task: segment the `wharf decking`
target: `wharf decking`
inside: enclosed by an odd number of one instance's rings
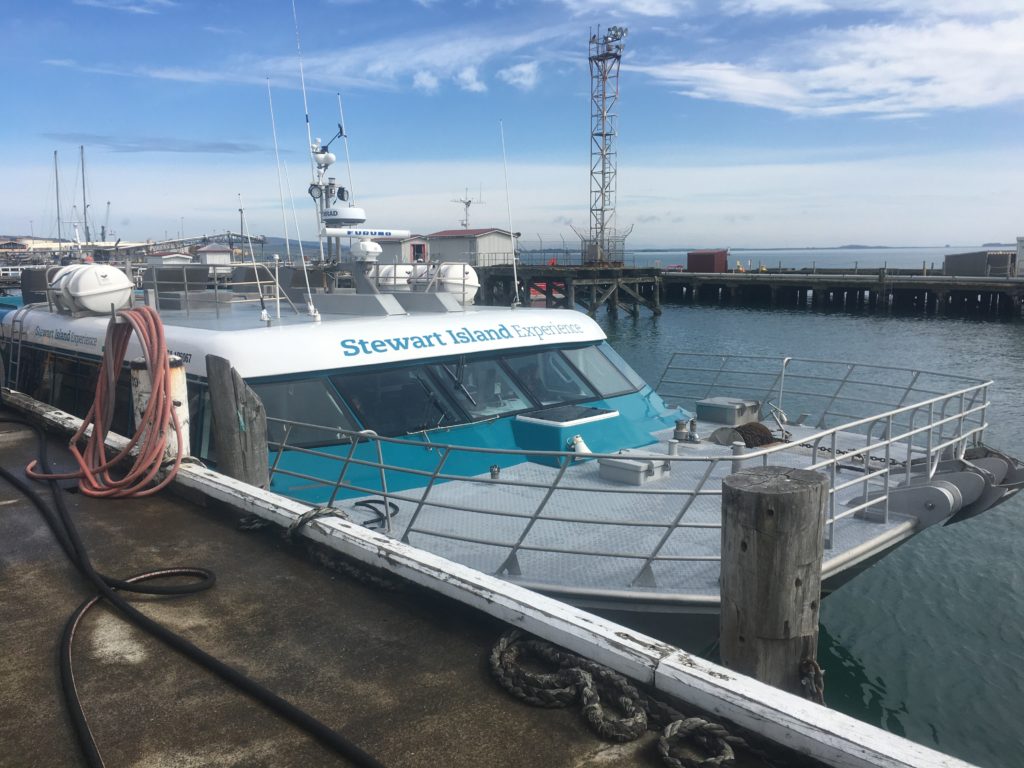
[[[695,301],[742,305],[755,304],[781,308],[805,307],[880,311],[895,310],[928,314],[976,314],[1019,318],[1024,298],[1024,278],[952,276],[933,274],[927,271],[874,269],[842,271],[782,270],[755,272],[694,273],[666,270],[661,273],[664,299],[674,301]]]
[[[669,268],[614,265],[524,265],[516,269],[522,303],[542,300],[547,307],[582,307],[594,316],[602,306],[613,312],[620,309],[637,316],[643,307],[659,315],[662,302],[711,303],[728,305],[885,312],[894,311],[932,315],[970,315],[1008,318],[1021,316],[1024,305],[1024,277],[979,277],[942,275],[928,269],[794,269],[776,268],[755,272],[701,273]],[[513,299],[515,282],[511,265],[478,267],[482,285],[476,302],[489,305],[509,305]]]

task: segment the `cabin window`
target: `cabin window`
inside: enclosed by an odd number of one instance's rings
[[[99,369],[99,360],[77,357],[73,353],[59,354],[52,351],[25,346],[21,351],[17,388],[37,400],[48,403],[61,410],[81,418],[86,416],[95,398]],[[123,436],[131,436],[134,430],[130,377],[127,366],[121,372],[115,385],[114,406],[110,429]]]
[[[606,342],[602,342],[597,348],[612,362],[613,366],[627,378],[634,390],[640,390],[648,385],[641,376],[635,372],[629,364]]]
[[[286,423],[290,425],[287,430],[287,445],[303,447],[347,441],[348,436],[336,430],[358,430],[355,422],[341,403],[336,399],[326,378],[256,383],[249,384],[263,402],[268,418],[268,440],[273,448],[285,441]]]
[[[635,388],[622,372],[606,357],[599,352],[597,348],[592,346],[573,349],[562,350],[565,356],[602,396],[607,397],[624,394],[635,390]]]
[[[550,350],[508,358],[506,362],[534,400],[545,406],[595,397],[595,392],[586,384],[558,352]]]
[[[431,370],[444,387],[446,392],[469,416],[472,421],[528,409],[533,405],[523,386],[515,382],[496,358],[470,360],[460,359],[429,366]]]
[[[423,366],[411,366],[378,371],[354,372],[333,376],[332,381],[363,426],[385,436],[402,435],[465,422],[449,393],[441,390],[431,378]]]

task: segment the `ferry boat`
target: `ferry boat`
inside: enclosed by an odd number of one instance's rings
[[[352,288],[318,288],[303,275],[256,262],[227,286],[210,278],[209,267],[189,264],[170,282],[156,273],[136,291],[134,281],[111,265],[77,265],[46,273],[44,299],[5,313],[0,320],[5,385],[82,417],[92,401],[106,329],[114,308],[139,300],[159,309],[169,349],[183,361],[188,381],[189,439],[192,455],[216,467],[207,384],[206,355],[225,357],[263,402],[268,419],[269,489],[323,507],[418,547],[588,608],[610,611],[714,613],[719,605],[722,479],[744,467],[776,465],[822,471],[829,480],[822,584],[826,594],[926,527],[972,518],[1013,496],[1024,483],[1024,468],[1017,460],[984,445],[990,382],[969,376],[789,357],[675,354],[657,384],[646,383],[611,347],[598,323],[577,310],[474,306],[477,278],[468,264],[378,265],[375,238],[404,234],[399,230],[366,228],[363,209],[341,205],[348,197],[325,172],[335,158],[318,143],[312,145],[323,238],[353,238]],[[119,379],[113,430],[133,433],[128,370]]]
[[[314,315],[292,307],[278,280],[264,278],[258,295],[241,285],[165,292],[151,290],[140,299],[125,277],[129,295],[159,306],[169,347],[187,369],[192,454],[214,466],[205,355],[224,356],[260,397],[268,414],[270,489],[315,505],[334,506],[339,513],[416,546],[586,607],[616,611],[715,612],[718,607],[722,478],[740,468],[767,464],[816,469],[830,478],[822,591],[830,591],[927,526],[970,518],[1012,497],[1024,481],[1024,470],[1015,459],[983,445],[990,382],[965,376],[805,359],[676,354],[657,387],[642,380],[607,343],[601,327],[585,314],[570,310],[478,307],[460,302],[464,295],[435,290],[387,292],[372,283],[373,269],[355,269],[370,275],[357,290],[307,293]],[[68,305],[66,275],[53,281],[46,301],[6,312],[0,323],[5,385],[81,416],[90,406],[109,316]],[[128,372],[121,379],[114,430],[132,434]],[[110,265],[78,266],[69,269],[117,271]]]

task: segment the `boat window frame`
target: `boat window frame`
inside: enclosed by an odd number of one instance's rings
[[[317,380],[323,382],[332,397],[353,422],[353,431],[367,429],[388,437],[403,437],[468,426],[561,406],[607,400],[639,392],[648,385],[619,357],[628,370],[622,370],[616,359],[602,352],[608,342],[603,341],[540,346],[516,350],[498,349],[459,355],[438,356],[385,364],[372,364],[252,379],[247,382],[255,389],[264,384]],[[424,388],[428,399],[437,395],[440,410],[448,417],[434,426],[397,423],[401,430],[386,429],[382,419],[375,417],[356,400],[360,394],[345,382],[348,377],[361,377],[371,373],[380,376],[414,368],[417,373],[398,385],[417,383]],[[466,366],[475,362],[493,363],[519,392],[523,407],[475,414],[462,400],[468,395],[456,396],[460,375],[464,375]],[[508,360],[540,355],[555,354],[558,364],[565,366],[588,391],[579,397],[550,403],[542,403]],[[565,352],[577,349],[593,349],[595,354],[601,354],[615,370],[621,374],[629,388],[614,392],[602,392]],[[350,443],[348,438],[312,442],[288,443],[289,447],[317,447]],[[643,386],[637,386],[634,379],[639,380]]]
[[[323,432],[324,440],[309,440],[295,441],[290,434],[285,444],[286,448],[307,449],[350,444],[351,440],[350,435],[331,434],[331,430],[338,428],[357,433],[361,428],[360,423],[341,394],[333,384],[326,372],[309,371],[285,376],[261,377],[246,380],[246,384],[256,393],[264,407],[268,419],[267,432],[269,450],[276,451],[282,441],[272,438],[272,430],[280,425],[268,420],[291,421],[281,416],[273,415],[266,408],[266,401],[259,391],[259,387],[316,382],[321,384],[324,391],[337,408],[339,413],[346,417],[350,426],[336,426],[318,425],[316,432]],[[212,433],[209,445],[215,455],[215,448],[212,444]],[[270,443],[274,443],[276,447],[270,447]],[[313,422],[300,422],[304,424]]]

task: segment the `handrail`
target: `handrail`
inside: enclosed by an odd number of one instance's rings
[[[704,536],[720,527],[706,499],[722,495],[716,480],[739,462],[798,466],[827,472],[831,483],[825,515],[827,547],[834,546],[836,523],[871,509],[871,519],[890,525],[889,487],[919,471],[932,476],[945,456],[961,456],[968,445],[978,441],[986,428],[988,381],[922,371],[904,371],[910,379],[892,377],[893,367],[802,361],[843,367],[843,374],[827,391],[810,394],[828,403],[822,417],[843,419],[837,426],[803,429],[794,441],[751,449],[736,457],[717,445],[701,456],[684,453],[673,456],[655,449],[646,454],[665,462],[693,480],[616,488],[587,480],[596,460],[618,457],[618,453],[591,453],[583,457],[569,450],[541,451],[437,443],[437,434],[387,438],[368,432],[269,418],[269,422],[283,425],[283,440],[274,443],[271,474],[321,486],[329,493],[331,504],[373,496],[383,497],[386,521],[390,525],[388,500],[414,506],[399,536],[407,543],[413,535],[502,549],[500,572],[521,576],[522,553],[551,553],[635,561],[623,586],[654,587],[654,563],[709,562],[718,558],[679,543],[667,548],[677,532]],[[530,536],[541,524],[569,524],[595,530],[631,527],[653,533],[641,546],[642,537],[610,552],[604,537],[586,543],[581,536],[558,541]],[[501,519],[503,534],[479,535],[468,529],[430,526],[434,514],[450,511]],[[640,514],[626,518],[603,515],[589,503],[587,493],[610,501],[626,494],[644,498]],[[292,428],[321,430],[350,443],[344,452],[288,444]],[[301,461],[283,462],[285,453],[339,462],[340,471],[329,479],[300,471]],[[431,464],[407,465],[385,460],[388,446],[427,449],[438,456]],[[484,502],[462,499],[451,484],[460,483],[514,489],[514,494],[482,494]],[[903,404],[893,407],[856,394],[856,387],[887,385]],[[741,358],[728,355],[708,355],[720,364],[711,371],[715,387],[730,387],[727,370]],[[786,370],[786,407],[793,411],[799,389],[788,388],[806,376],[795,358]],[[521,467],[525,461],[537,469],[528,476],[485,471],[488,465]],[[884,409],[869,415],[840,414],[840,405],[876,405]],[[919,386],[934,375],[959,385],[933,395],[935,385]],[[488,498],[519,499],[511,508],[488,507]],[[580,500],[552,506],[553,499],[577,493]],[[867,381],[867,371],[885,372],[886,381]],[[449,471],[448,467],[470,465],[478,475]],[[777,369],[761,372],[767,378],[779,373]],[[848,435],[859,436],[852,446]],[[685,467],[698,467],[687,475]]]

